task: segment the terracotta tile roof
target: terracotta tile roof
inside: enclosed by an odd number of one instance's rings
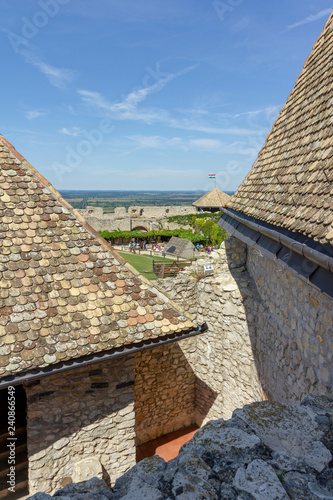
[[[322,33],[316,42],[303,68],[289,97],[273,127],[251,170],[241,185],[228,203],[227,207],[269,223],[308,236],[321,243],[333,243],[333,95],[333,14],[331,14]]]
[[[192,204],[193,205],[197,207],[208,208],[213,207],[218,208],[225,205],[231,197],[229,195],[221,191],[216,188],[214,188],[214,189],[207,193]]]
[[[193,323],[184,316],[180,307],[165,297],[111,248],[106,241],[87,224],[81,215],[66,202],[60,194],[0,135],[0,376],[43,367],[98,352],[193,329]]]

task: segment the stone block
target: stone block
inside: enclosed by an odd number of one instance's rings
[[[257,500],[288,500],[289,497],[280,482],[273,468],[267,464],[262,460],[258,459],[253,461],[245,468],[242,467],[237,470],[233,483],[234,487],[241,491],[245,491],[251,495]]]

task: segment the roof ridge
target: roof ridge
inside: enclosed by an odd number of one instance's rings
[[[323,29],[312,46],[312,47],[303,65],[302,69],[298,75],[295,81],[295,83],[288,96],[286,101],[281,108],[277,117],[273,124],[271,129],[266,138],[265,141],[266,142],[272,133],[276,124],[279,119],[281,114],[285,107],[289,98],[289,97],[293,91],[298,80],[300,78],[304,71],[308,63],[310,56],[315,48],[319,41],[322,37],[324,33],[327,24],[331,21],[330,20],[331,16],[333,20],[333,9],[332,7],[332,11],[325,23]]]
[[[225,205],[230,198],[230,195],[229,195],[216,187],[214,187],[208,192],[204,194],[198,199],[194,202],[193,201],[192,205],[197,207],[200,206],[212,206],[216,207],[218,206]],[[214,204],[205,205],[201,205],[203,201],[205,201],[208,199],[211,203],[213,200]],[[216,196],[214,200],[211,199],[212,195],[213,197]],[[220,203],[216,204],[216,202],[217,201]]]
[[[252,217],[295,232],[306,235],[323,244],[327,243],[332,244],[333,220],[333,213],[330,208],[330,200],[322,194],[332,186],[332,161],[333,147],[329,139],[331,135],[330,115],[332,110],[332,91],[333,75],[330,69],[333,61],[333,9],[322,31],[313,46],[293,86],[251,168],[232,197],[227,203],[227,207]]]

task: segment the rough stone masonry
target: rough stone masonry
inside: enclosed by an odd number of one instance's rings
[[[193,340],[195,344],[194,352],[188,354],[184,344],[180,344],[197,377],[197,411],[200,411],[200,403],[203,399],[205,391],[200,395],[200,380],[217,393],[208,413],[202,412],[203,421],[212,418],[229,418],[235,408],[267,397],[280,402],[299,402],[308,394],[331,394],[333,383],[333,311],[332,300],[312,286],[281,267],[276,263],[234,238],[224,241],[220,250],[189,268],[175,279],[159,280],[159,286],[171,298],[178,302],[195,317],[198,323],[208,322],[208,333]],[[205,264],[212,264],[213,271],[204,272]]]
[[[71,483],[56,493],[53,498],[79,500],[93,499],[98,500],[197,500],[201,499],[210,500],[286,500],[291,499],[328,500],[333,498],[333,472],[332,463],[333,441],[333,398],[325,396],[307,396],[300,405],[274,403],[269,401],[254,403],[234,411],[231,419],[226,421],[221,419],[207,424],[196,433],[192,440],[185,444],[176,458],[167,463],[157,455],[142,461],[118,480],[111,491],[104,482],[96,478],[84,483],[76,484]],[[39,492],[29,500],[48,500],[50,496]]]

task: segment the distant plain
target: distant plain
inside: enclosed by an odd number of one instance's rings
[[[202,191],[110,191],[90,191],[68,190],[61,190],[62,195],[74,208],[83,209],[89,206],[103,207],[104,212],[114,212],[115,207],[144,206],[159,206],[190,205],[206,193]],[[227,192],[227,194],[232,194],[232,192]]]

